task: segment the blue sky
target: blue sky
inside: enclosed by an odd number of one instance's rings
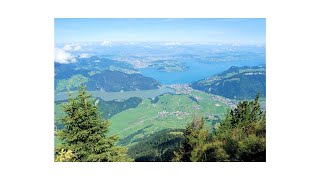
[[[143,18],[145,19],[135,18],[122,19],[116,18],[112,19],[106,18],[97,19],[69,18],[55,18],[55,43],[62,43],[80,42],[95,41],[167,41],[190,42],[216,42],[229,43],[252,44],[265,44],[266,22],[264,18],[252,19],[217,19],[213,18],[195,19],[185,18],[187,19],[171,18],[161,19]]]

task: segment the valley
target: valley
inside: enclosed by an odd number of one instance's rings
[[[118,135],[121,139],[119,143],[126,146],[134,144],[142,139],[146,136],[158,131],[166,129],[177,129],[185,127],[189,123],[191,122],[194,116],[205,117],[207,126],[212,127],[224,117],[228,109],[236,105],[236,102],[229,99],[213,95],[193,89],[186,85],[174,85],[169,89],[173,92],[168,92],[152,97],[142,97],[140,102],[134,107],[129,107],[129,104],[122,100],[110,101],[102,98],[105,96],[110,97],[112,92],[98,92],[100,93],[91,92],[95,100],[98,104],[104,118],[108,119],[111,123],[109,135]],[[105,114],[111,110],[115,105],[120,103],[124,106],[128,106],[128,108],[124,108],[123,111],[117,113],[112,116]],[[55,110],[56,114],[55,119],[56,123],[63,115],[61,108],[62,103],[56,103]],[[65,103],[68,96],[64,92],[64,98],[60,97]],[[102,104],[107,104],[112,105],[110,102],[114,102],[113,106],[102,106]],[[142,91],[136,92],[137,93],[147,95]],[[132,92],[122,92],[126,94]],[[60,127],[58,122],[56,127]],[[59,96],[55,96],[59,100]]]
[[[143,100],[136,108],[128,109],[110,118],[111,126],[110,134],[115,134],[122,138],[130,137],[130,139],[127,138],[125,142],[120,140],[120,144],[127,145],[133,144],[141,139],[145,136],[164,129],[177,129],[185,127],[189,123],[191,122],[194,116],[205,117],[208,127],[212,127],[224,117],[227,111],[228,106],[220,101],[216,100],[209,94],[197,91],[194,91],[189,94],[165,94],[158,96],[156,100],[149,99]]]
[[[56,76],[55,83],[56,87],[55,96],[55,125],[58,130],[63,127],[59,122],[59,118],[64,117],[61,106],[68,100],[68,89],[71,90],[72,96],[76,96],[77,92],[75,90],[82,84],[86,84],[90,94],[102,113],[102,117],[111,122],[109,135],[116,135],[120,138],[119,145],[131,147],[156,132],[164,130],[184,129],[195,117],[204,117],[207,129],[213,129],[225,116],[228,110],[234,108],[237,104],[240,98],[245,98],[253,99],[257,92],[262,92],[262,97],[265,97],[265,91],[258,89],[254,90],[256,81],[251,81],[247,79],[246,84],[240,86],[253,88],[253,91],[241,90],[238,85],[228,85],[228,83],[238,82],[245,75],[259,75],[265,76],[265,66],[246,66],[238,67],[234,66],[222,72],[223,67],[228,67],[231,62],[205,62],[192,59],[183,61],[179,60],[173,61],[168,58],[161,58],[165,60],[146,58],[147,63],[143,70],[141,68],[136,69],[137,65],[130,66],[127,60],[111,60],[102,56],[95,56],[90,58],[81,60],[77,63],[64,66],[56,64]],[[212,86],[221,84],[224,84],[226,90]],[[236,99],[235,93],[240,93],[242,92],[250,94],[243,94]],[[177,56],[179,57],[196,58],[193,56]],[[208,77],[200,81],[200,77]],[[177,59],[174,55],[171,59]],[[60,143],[59,139],[56,142]],[[233,64],[241,62],[238,61]]]

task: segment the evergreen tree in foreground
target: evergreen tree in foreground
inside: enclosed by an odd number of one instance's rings
[[[199,121],[200,126],[195,126],[195,120],[189,125],[188,125],[184,134],[185,140],[182,147],[176,152],[173,161],[181,161],[185,162],[194,161],[200,162],[217,161],[243,161],[247,162],[258,161],[266,161],[266,112],[260,109],[259,98],[259,94],[253,102],[244,101],[239,103],[235,109],[230,111],[226,118],[215,131],[211,136],[204,126],[204,120]]]
[[[90,99],[91,95],[88,95],[84,85],[78,91],[77,97],[73,98],[69,93],[69,102],[63,106],[63,110],[67,115],[60,120],[64,127],[64,128],[56,132],[58,138],[62,140],[62,144],[55,149],[56,159],[60,157],[63,151],[65,150],[73,153],[72,161],[83,162],[106,162],[127,161],[131,161],[131,159],[127,157],[126,148],[120,147],[115,145],[118,140],[117,136],[106,137],[110,123],[102,118],[97,106],[94,103],[92,99]]]
[[[240,102],[234,110],[231,110],[226,119],[222,122],[214,135],[214,140],[217,141],[223,142],[223,147],[226,152],[229,156],[228,161],[243,161],[247,162],[254,161],[266,161],[266,112],[260,109],[259,98],[259,94],[255,100],[250,102],[246,101]]]
[[[188,125],[184,133],[185,140],[183,143],[181,148],[176,152],[174,152],[175,158],[174,156],[173,161],[180,161],[184,162],[199,161],[199,155],[203,153],[202,149],[205,144],[208,140],[209,136],[209,132],[205,127],[204,122],[204,118],[198,119],[200,118],[193,117],[193,122]]]

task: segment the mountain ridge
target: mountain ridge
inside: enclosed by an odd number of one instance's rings
[[[263,99],[266,95],[266,70],[265,66],[243,66],[241,67],[233,66],[229,68],[229,69],[218,74],[198,81],[192,83],[191,86],[192,88],[203,91],[209,93],[223,96],[228,98],[237,99],[253,99],[259,93]]]

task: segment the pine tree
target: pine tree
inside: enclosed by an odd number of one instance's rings
[[[55,161],[58,162],[74,162],[75,160],[75,156],[71,150],[64,151],[66,150],[62,149],[61,150],[57,156],[56,155]]]
[[[180,149],[175,154],[173,161],[182,161],[186,162],[193,161],[247,161],[245,162],[254,161],[266,161],[266,112],[261,110],[259,102],[259,94],[253,102],[244,101],[240,102],[234,110],[230,110],[226,117],[214,132],[213,135],[209,135],[204,126],[204,122],[203,117],[201,120],[195,119],[192,123],[188,125],[184,134],[185,141]]]
[[[266,161],[266,112],[261,110],[259,102],[259,95],[257,95],[256,99],[250,102],[246,101],[240,102],[235,109],[230,111],[226,118],[220,125],[213,137],[214,137],[214,141],[219,141],[224,142],[222,145],[229,157],[230,161]]]
[[[201,158],[203,154],[204,146],[207,141],[209,137],[209,133],[204,124],[204,118],[198,119],[200,118],[193,117],[193,122],[188,125],[184,134],[185,140],[178,152],[174,152],[175,156],[173,160],[174,161],[181,161],[185,162],[196,161],[201,161]]]
[[[63,109],[66,114],[67,115],[60,120],[64,127],[64,128],[56,132],[58,138],[62,140],[62,144],[55,149],[56,156],[63,149],[72,151],[74,155],[74,161],[83,162],[100,162],[123,161],[131,161],[131,159],[127,157],[126,153],[127,149],[115,145],[118,140],[118,136],[105,136],[108,132],[108,128],[110,125],[109,121],[102,119],[101,115],[98,110],[98,107],[94,104],[93,100],[86,90],[85,85],[79,88],[77,96],[74,98],[69,92],[69,102],[64,105]]]

